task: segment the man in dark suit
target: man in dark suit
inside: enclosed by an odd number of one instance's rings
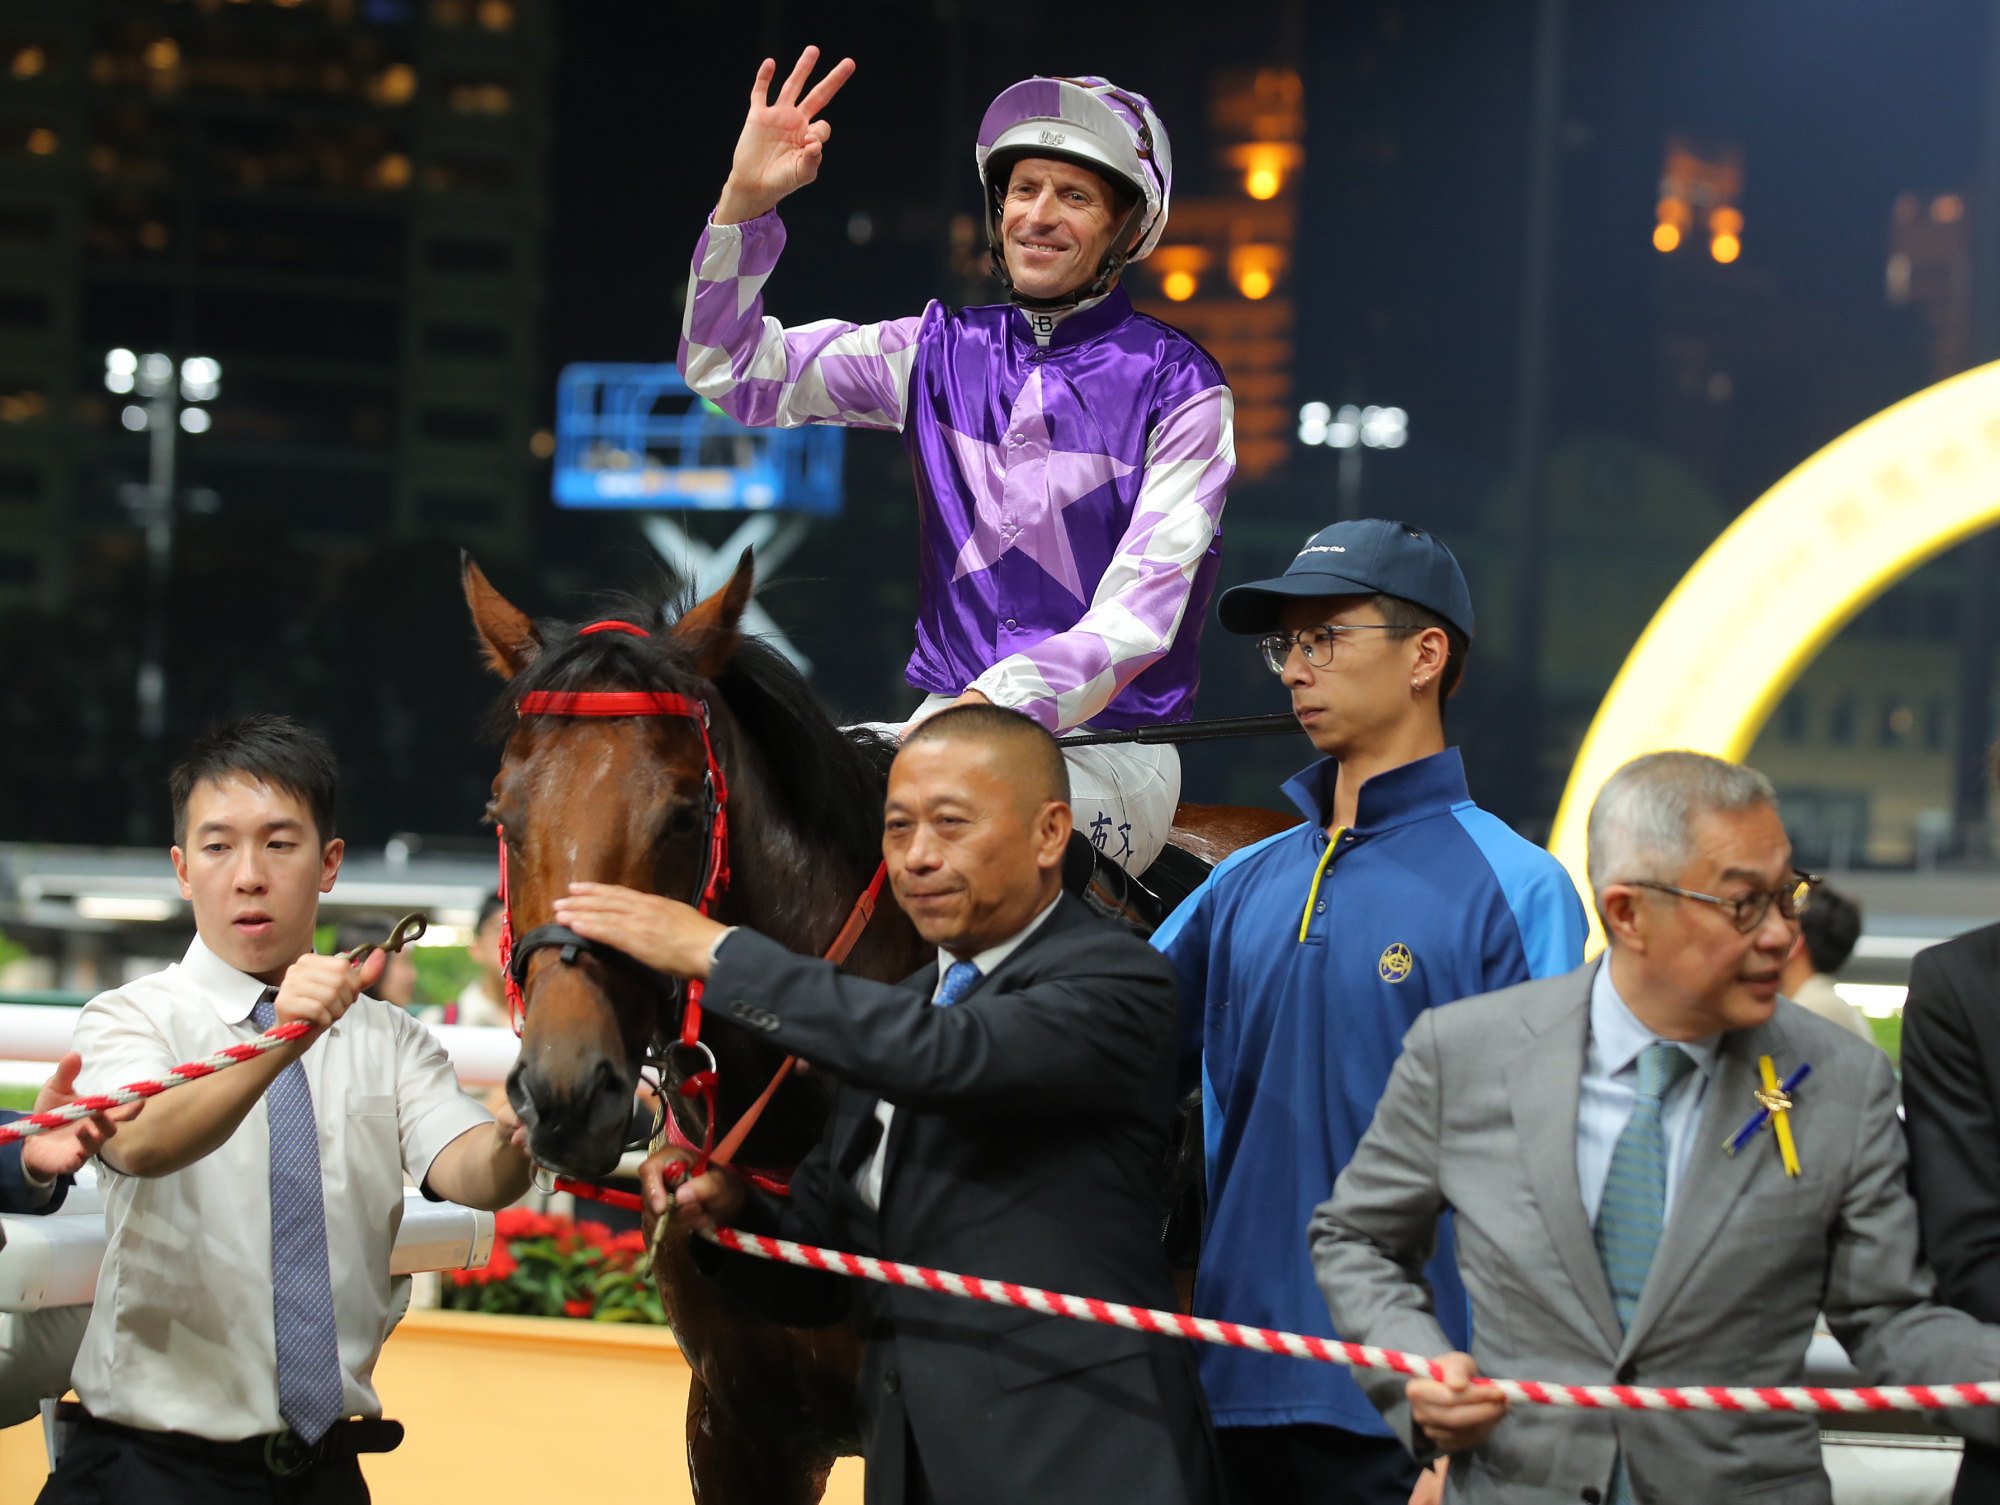
[[[2000,1099],[2000,925],[1988,925],[1918,953],[1913,961],[1902,1029],[1902,1084],[1912,1176],[1924,1251],[1938,1282],[1939,1298],[1990,1323],[2000,1323]],[[2000,1448],[1968,1440],[1953,1497],[1957,1505],[1987,1505],[2000,1497]]]
[[[130,1104],[105,1113],[92,1114],[63,1127],[0,1147],[0,1214],[50,1214],[60,1208],[75,1174],[116,1130],[116,1124],[130,1119],[139,1111],[139,1104]],[[49,1112],[75,1100],[74,1083],[82,1061],[77,1052],[68,1052],[39,1092],[33,1112]],[[0,1124],[10,1123],[26,1115],[0,1109]]]
[[[794,1175],[789,1203],[764,1198],[721,1169],[667,1192],[658,1155],[641,1175],[651,1207],[704,1227],[716,1222],[863,1253],[1133,1304],[1171,1308],[1175,1294],[1158,1241],[1163,1160],[1172,1106],[1178,997],[1171,967],[1142,942],[1097,920],[1061,891],[1061,862],[1072,826],[1062,754],[1043,729],[1014,711],[972,704],[943,711],[909,733],[889,775],[883,849],[897,900],[940,959],[898,986],[858,980],[746,930],[727,930],[675,901],[585,884],[557,904],[557,921],[674,975],[706,978],[709,1003],[844,1081],[823,1137]],[[1210,1430],[1191,1353],[1180,1342],[949,1297],[807,1274],[817,1312],[759,1302],[785,1321],[852,1313],[866,1340],[860,1396],[869,1505],[1062,1505],[1144,1500],[1149,1505],[1207,1505],[1221,1498]],[[711,1275],[755,1302],[773,1287],[761,1262],[698,1245]]]

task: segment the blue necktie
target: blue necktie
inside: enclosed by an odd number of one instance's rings
[[[1638,1059],[1638,1101],[1615,1146],[1607,1172],[1595,1229],[1596,1243],[1622,1327],[1629,1330],[1664,1228],[1668,1148],[1663,1122],[1663,1100],[1696,1065],[1690,1056],[1672,1044],[1656,1042],[1646,1047]],[[1606,1505],[1633,1505],[1634,1498],[1622,1453],[1616,1464]]]
[[[962,961],[953,963],[945,972],[941,987],[933,1001],[936,1007],[949,1007],[961,1001],[983,979],[980,969],[971,962]]]
[[[316,1122],[311,1093],[302,1062],[294,1061],[279,1074],[266,1093],[270,1146],[273,1293],[278,1391],[282,1420],[307,1443],[316,1443],[341,1416],[344,1395],[338,1350]],[[275,1024],[274,989],[268,989],[252,1011],[252,1021],[261,1032]]]

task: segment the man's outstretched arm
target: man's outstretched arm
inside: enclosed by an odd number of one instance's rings
[[[280,984],[274,1007],[277,1023],[300,1021],[312,1026],[308,1034],[238,1065],[166,1092],[148,1102],[144,1114],[123,1127],[114,1141],[103,1146],[101,1158],[114,1170],[137,1177],[156,1177],[178,1172],[209,1154],[230,1138],[278,1075],[317,1040],[379,976],[388,955],[378,949],[357,969],[343,956],[306,954],[293,964]],[[79,1048],[89,1057],[100,1021],[115,1031],[116,1023],[94,1019],[88,1005],[75,1033]],[[162,1060],[161,1068],[179,1063]]]

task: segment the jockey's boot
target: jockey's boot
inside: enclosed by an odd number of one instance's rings
[[[1080,831],[1073,831],[1065,855],[1063,869],[1063,889],[1083,901],[1095,914],[1126,926],[1141,938],[1148,938],[1165,918],[1169,907],[1147,886],[1097,849]]]

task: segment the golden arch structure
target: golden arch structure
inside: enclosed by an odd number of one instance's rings
[[[1609,774],[1628,759],[1650,751],[1684,747],[1739,761],[1746,756],[1772,710],[1824,644],[1882,592],[1932,558],[2000,521],[2000,361],[1958,375],[1905,399],[1834,440],[1782,479],[1721,534],[1666,599],[1627,658],[1588,730],[1559,806],[1550,848],[1570,873],[1592,914],[1592,950],[1600,944],[1586,871],[1586,822],[1589,805]]]

